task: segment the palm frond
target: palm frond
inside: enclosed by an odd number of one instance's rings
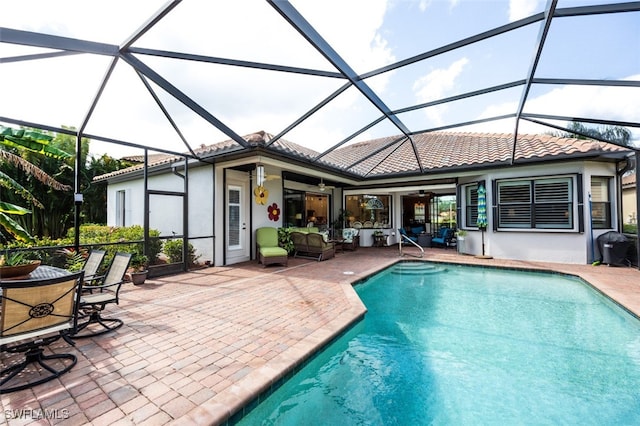
[[[29,243],[36,242],[33,238],[22,226],[5,214],[0,212],[0,224],[17,240]]]
[[[41,202],[34,197],[29,191],[12,178],[4,173],[5,172],[0,171],[0,186],[8,189],[13,191],[27,201],[32,203],[36,207],[40,208],[44,208]]]
[[[9,203],[0,201],[0,212],[3,213],[10,214],[23,215],[31,213],[31,211],[25,208]]]
[[[33,164],[16,155],[5,150],[0,150],[0,159],[8,162],[21,169],[26,173],[34,177],[39,181],[48,186],[54,189],[64,191],[70,191],[73,187],[61,183],[56,180],[39,168]]]
[[[54,137],[33,130],[23,129],[14,129],[0,125],[0,143],[4,145],[26,150],[53,158],[58,159],[72,158],[72,155],[49,144]]]

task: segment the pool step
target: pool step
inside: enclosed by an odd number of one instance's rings
[[[446,268],[430,264],[418,262],[412,262],[410,263],[406,263],[398,264],[393,267],[391,272],[394,274],[411,275],[424,275],[437,273],[446,271]]]

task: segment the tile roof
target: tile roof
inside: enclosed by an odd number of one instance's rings
[[[434,172],[485,166],[491,166],[511,164],[513,144],[513,134],[503,133],[493,133],[432,132],[412,136],[424,171]],[[406,137],[394,136],[356,143],[339,148],[316,160],[316,164],[362,177],[379,177],[392,174],[418,174],[420,170],[412,144]],[[619,156],[630,150],[611,144],[592,140],[565,138],[542,134],[522,134],[518,136],[515,153],[515,163],[542,161],[580,156],[610,155],[615,154]],[[303,161],[313,161],[321,153],[284,139],[280,139],[267,146],[273,138],[271,134],[261,131],[243,137],[254,147],[263,147],[267,150],[297,158]],[[244,150],[232,139],[202,147],[195,150],[196,154],[203,158]],[[143,165],[136,166],[99,176],[97,181],[143,169]],[[182,160],[180,156],[166,156],[154,162],[150,161],[150,167]]]
[[[433,132],[413,136],[419,158],[425,171],[439,171],[451,169],[460,169],[484,165],[510,164],[513,146],[513,134],[463,133]],[[349,170],[354,173],[371,177],[394,173],[414,173],[420,170],[410,141],[406,137],[395,143],[391,143],[399,138],[388,137],[354,144],[334,151],[327,157],[335,159],[341,158],[343,163],[350,166]],[[628,152],[628,149],[611,144],[590,140],[564,138],[541,134],[523,134],[518,136],[515,153],[515,162],[540,161],[579,155],[599,155]]]
[[[622,177],[622,186],[623,188],[627,188],[627,187],[631,188],[635,187],[636,181],[636,173],[632,173],[630,174]]]

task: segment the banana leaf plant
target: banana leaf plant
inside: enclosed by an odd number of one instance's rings
[[[9,163],[53,189],[63,191],[68,191],[72,189],[70,186],[62,184],[35,165],[6,149],[7,147],[39,153],[57,159],[63,159],[71,157],[71,155],[51,145],[52,136],[24,129],[17,130],[6,127],[0,125],[0,163]],[[33,242],[34,238],[20,224],[9,216],[30,214],[31,210],[11,203],[3,202],[0,197],[0,226],[16,239],[25,242]],[[10,190],[26,201],[39,208],[43,208],[43,204],[34,197],[30,192],[8,175],[0,171],[0,189]]]

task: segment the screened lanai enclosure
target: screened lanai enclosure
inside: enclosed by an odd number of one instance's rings
[[[253,142],[242,136],[264,131],[272,135],[265,147],[289,155],[288,140],[310,149],[295,160],[359,183],[378,177],[396,160],[395,152],[409,148],[415,155],[404,166],[402,177],[427,174],[413,138],[417,135],[444,131],[506,133],[512,134],[514,156],[518,134],[561,132],[581,133],[571,123],[627,129],[631,137],[626,143],[634,150],[628,161],[638,163],[640,142],[640,3],[585,0],[474,1],[454,0],[346,0],[324,1],[251,0],[216,2],[202,0],[144,1],[20,1],[3,3],[0,19],[0,79],[2,86],[0,125],[32,128],[76,136],[78,154],[82,138],[90,139],[90,153],[117,156],[143,155],[146,164],[152,154],[181,155],[184,164],[201,159],[201,147],[229,139],[225,154],[255,149]],[[328,158],[333,150],[355,143],[385,137],[384,146],[338,166]],[[172,191],[147,191],[145,228],[149,227],[149,201],[169,197],[178,205],[189,188]],[[82,183],[77,161],[75,189],[78,204],[82,201]],[[188,210],[176,216],[176,229],[183,234]],[[595,137],[619,146],[622,142]]]

